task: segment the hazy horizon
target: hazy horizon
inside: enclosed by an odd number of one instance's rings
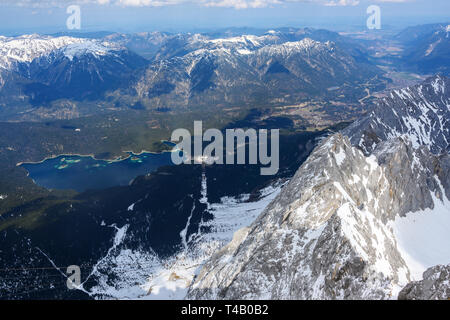
[[[67,7],[72,4],[81,6],[82,22],[81,29],[72,31],[85,32],[105,31],[126,33],[150,31],[185,32],[204,32],[235,27],[243,27],[264,29],[286,27],[305,27],[322,28],[337,31],[354,31],[366,29],[366,21],[369,15],[365,12],[368,6],[374,4],[381,8],[382,30],[394,30],[415,25],[433,23],[445,23],[450,21],[450,2],[446,0],[427,1],[423,0],[376,0],[372,1],[360,0],[312,0],[308,1],[250,0],[226,0],[216,1],[200,0],[196,1],[172,0],[155,1],[149,0],[97,0],[59,1],[56,6],[54,0],[32,1],[27,0],[15,1],[3,0],[0,6],[0,33],[4,35],[14,35],[30,33],[53,33],[69,31],[66,26],[66,21],[69,16],[66,12]]]

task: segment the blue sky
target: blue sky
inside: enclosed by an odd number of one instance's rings
[[[382,28],[402,27],[426,23],[450,21],[450,0],[74,0],[0,0],[0,34],[15,34],[35,32],[46,33],[66,31],[67,7],[73,4],[80,5],[82,14],[82,31],[95,31],[102,30],[128,32],[159,30],[166,31],[197,31],[237,26],[259,27],[264,28],[287,26],[299,27],[303,26],[322,27],[336,30],[363,29],[367,18],[366,10],[368,6],[374,4],[380,6],[382,18]]]

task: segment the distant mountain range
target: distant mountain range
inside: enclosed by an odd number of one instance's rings
[[[208,39],[195,37],[183,47],[175,47],[183,52],[171,52],[167,46],[160,49],[160,56],[169,57],[151,63],[140,78],[125,93],[138,97],[148,105],[177,107],[220,105],[278,104],[299,102],[312,97],[336,97],[342,93],[346,86],[352,86],[357,93],[359,84],[381,77],[382,71],[367,62],[360,62],[333,42],[320,42],[307,38],[297,41],[280,41],[280,37],[273,35],[258,36],[245,36],[222,39]]]
[[[405,45],[405,51],[402,58],[402,62],[406,68],[420,73],[431,74],[441,73],[445,75],[450,75],[450,23],[443,23],[441,24],[434,24],[412,27],[406,29],[397,35],[395,38]]]
[[[95,99],[102,98],[105,91],[115,89],[121,85],[127,84],[133,71],[147,64],[145,59],[123,47],[114,43],[82,38],[76,38],[64,36],[55,38],[47,36],[32,35],[15,38],[0,38],[0,50],[2,54],[0,61],[0,76],[3,80],[0,84],[0,96],[3,102],[10,104],[19,101],[27,102],[34,106],[41,106],[58,99]]]
[[[331,98],[344,101],[356,101],[365,96],[367,88],[380,88],[384,87],[383,72],[369,61],[365,49],[354,40],[329,31],[309,29],[288,29],[284,30],[272,30],[260,35],[244,35],[219,37],[221,34],[172,34],[157,32],[128,35],[120,34],[107,34],[97,39],[90,37],[74,37],[65,35],[49,36],[29,35],[12,38],[0,37],[0,104],[7,119],[31,108],[60,108],[64,102],[74,105],[89,101],[98,106],[90,112],[97,112],[103,108],[122,108],[149,109],[162,107],[179,108],[232,106],[261,104],[278,105],[297,102],[312,98]]]
[[[89,34],[57,34],[52,36],[30,35],[0,38],[0,120],[21,119],[22,112],[43,108],[53,111],[68,105],[76,109],[77,116],[95,113],[110,108],[123,109],[132,108],[136,109],[212,107],[255,105],[277,105],[294,104],[310,99],[332,100],[341,103],[356,103],[367,95],[367,89],[371,92],[383,89],[388,80],[383,78],[384,71],[375,65],[365,42],[330,31],[307,28],[282,28],[273,30],[246,30],[254,34],[247,34],[241,28],[201,34],[154,32],[127,34],[101,32]],[[405,49],[395,68],[426,74],[449,74],[450,56],[449,34],[450,28],[448,24],[436,24],[408,28],[394,37]]]

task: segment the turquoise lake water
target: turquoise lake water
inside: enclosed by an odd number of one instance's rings
[[[144,175],[154,171],[159,167],[167,165],[173,165],[170,152],[157,153],[159,154],[147,153],[143,153],[138,155],[130,153],[130,157],[120,161],[113,161],[97,160],[89,156],[60,156],[56,158],[48,159],[40,163],[33,164],[27,163],[21,165],[29,172],[29,176],[34,180],[36,184],[49,189],[71,189],[81,192],[90,189],[100,189],[115,186],[127,185],[135,178],[140,175]]]

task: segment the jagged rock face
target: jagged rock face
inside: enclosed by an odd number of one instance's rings
[[[450,264],[446,266],[440,265],[428,269],[423,275],[423,280],[409,283],[399,294],[398,299],[401,300],[441,300],[450,299]]]
[[[432,152],[437,154],[450,151],[450,79],[442,76],[435,76],[416,86],[394,91],[387,97],[380,100],[377,107],[366,117],[356,122],[343,132],[350,137],[353,144],[358,145],[367,153],[372,152],[378,142],[404,135],[408,135],[415,148],[421,145],[427,145]]]
[[[405,240],[416,218],[424,218],[416,213],[425,213],[434,218],[438,209],[440,222],[443,230],[431,246],[450,242],[446,228],[450,227],[449,178],[449,166],[450,156],[446,153],[436,156],[424,145],[414,149],[416,135],[412,131],[408,136],[392,137],[386,134],[386,141],[378,140],[368,155],[365,146],[353,146],[348,137],[339,133],[330,137],[318,146],[279,195],[249,228],[238,233],[231,243],[214,256],[203,268],[191,288],[187,298],[252,299],[385,299],[396,297],[399,290],[409,282],[417,279],[417,254]],[[428,263],[450,259],[450,249],[435,248],[441,255]],[[421,120],[428,122],[424,113]],[[410,224],[405,229],[405,220]]]
[[[414,162],[416,157],[431,157],[430,164],[438,160],[430,154],[424,156],[400,139],[388,145],[383,144],[379,154],[384,156],[380,161],[374,155],[367,157],[359,150],[351,145],[346,137],[337,134],[318,147],[296,174],[289,184],[248,231],[243,231],[237,239],[213,258],[204,268],[192,288],[189,298],[202,298],[251,299],[256,298],[279,299],[332,299],[389,298],[398,290],[398,286],[411,280],[410,272],[397,246],[394,233],[388,224],[395,219],[395,213],[419,210],[433,205],[431,192],[426,183],[438,186],[438,182],[433,179],[434,168],[425,170],[419,180],[415,179],[419,164]],[[441,198],[443,190],[435,186],[435,191]]]

